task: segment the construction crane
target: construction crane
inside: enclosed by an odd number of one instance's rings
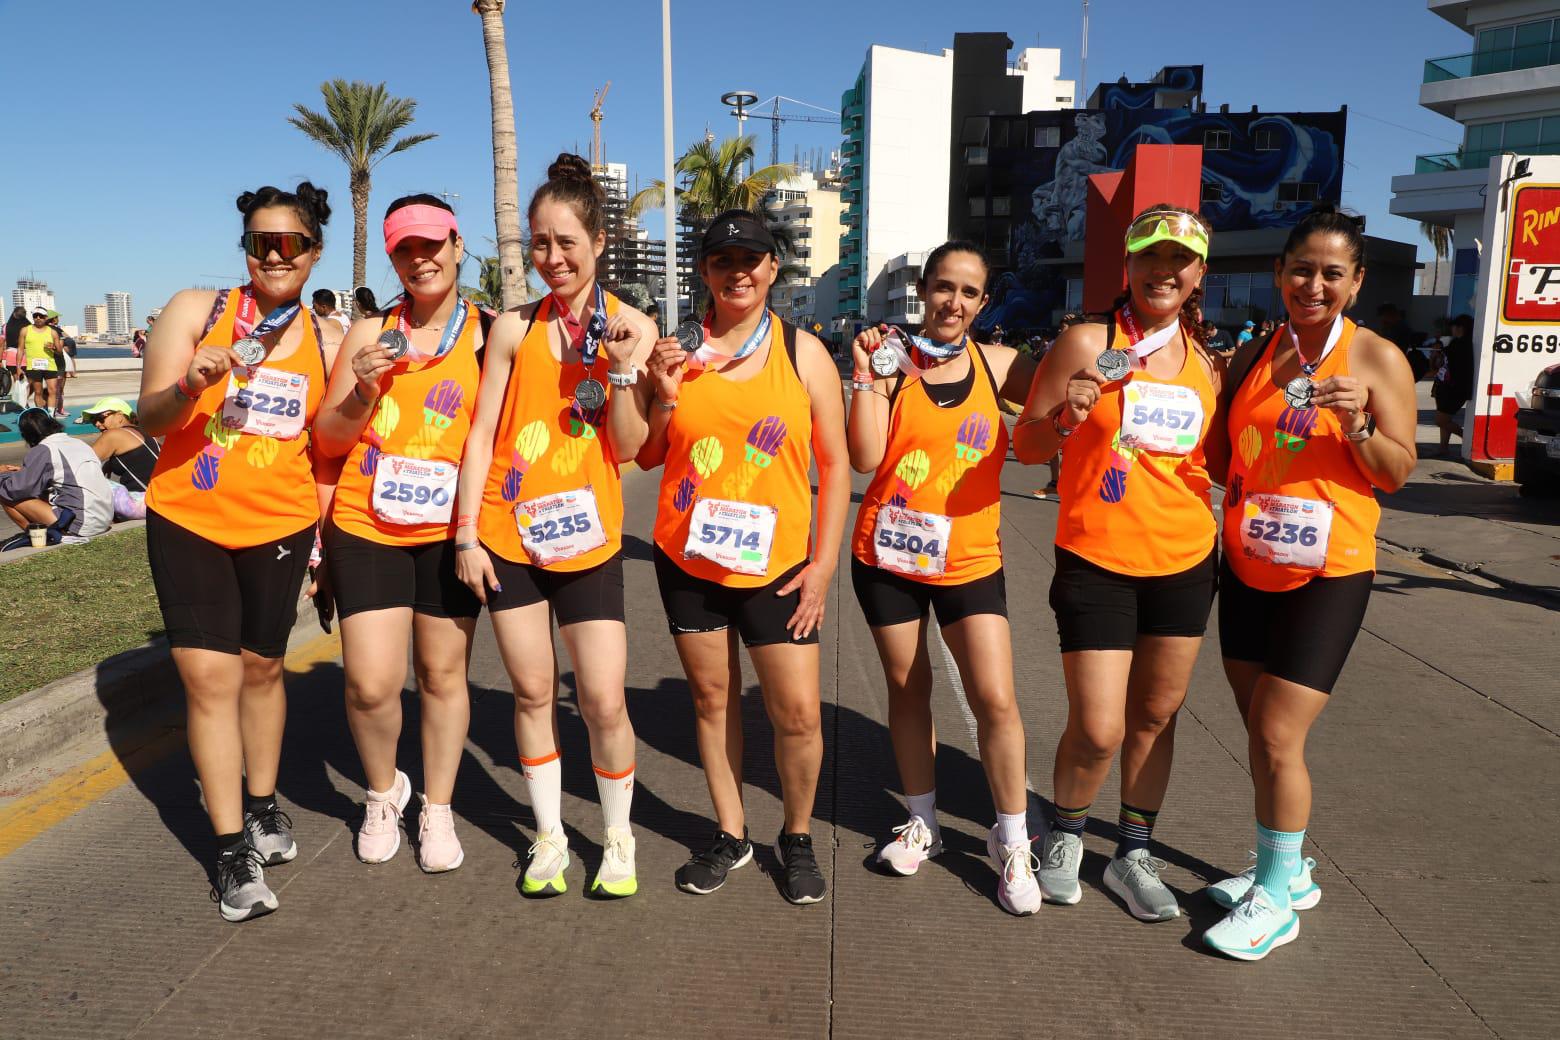
[[[595,95],[590,117],[593,124],[593,132],[591,158],[591,167],[594,172],[601,172],[605,167],[602,151],[601,134],[601,127],[603,118],[602,106],[610,87],[612,81],[608,81]]]
[[[785,96],[777,95],[772,98],[756,104],[754,108],[764,105],[771,105],[771,114],[762,114],[756,111],[748,112],[747,118],[767,120],[771,122],[771,144],[770,165],[779,164],[780,144],[780,124],[784,122],[831,123],[838,125],[840,116],[838,112]],[[825,115],[804,115],[782,114],[781,109],[782,101],[812,109]]]

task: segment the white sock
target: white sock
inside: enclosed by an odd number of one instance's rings
[[[527,783],[530,802],[536,821],[538,835],[550,832],[561,831],[561,758],[556,750],[548,755],[533,759],[521,758],[522,770]]]
[[[998,842],[1005,847],[1021,844],[1028,844],[1029,838],[1027,831],[1027,814],[1023,812],[1012,814],[1006,814],[998,812],[997,817]]]
[[[631,765],[627,771],[619,773],[608,772],[592,764],[606,828],[628,830],[635,778],[635,766]]]
[[[921,818],[935,838],[941,833],[936,816],[936,793],[935,788],[925,793],[917,795],[907,795],[906,800],[910,814]]]

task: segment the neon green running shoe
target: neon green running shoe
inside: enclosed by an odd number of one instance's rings
[[[591,891],[600,895],[613,898],[626,898],[637,893],[637,880],[635,870],[635,840],[629,829],[608,827],[603,845],[604,851],[601,867],[592,883]]]
[[[522,893],[527,897],[541,898],[564,894],[567,889],[564,873],[570,862],[566,836],[560,827],[554,831],[541,834],[529,849],[530,860],[522,878]]]

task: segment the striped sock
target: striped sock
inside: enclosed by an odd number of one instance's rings
[[[521,758],[522,772],[527,784],[532,809],[535,817],[538,835],[561,830],[561,763],[559,753],[556,751],[536,758]]]
[[[1276,907],[1288,907],[1290,903],[1289,882],[1297,871],[1305,831],[1287,832],[1271,830],[1257,823],[1257,859],[1255,882],[1262,887]]]
[[[1087,821],[1089,809],[1088,805],[1076,809],[1064,807],[1058,804],[1053,806],[1053,825],[1060,830],[1081,837]]]
[[[1116,859],[1123,857],[1130,851],[1147,848],[1159,812],[1140,809],[1122,802],[1118,819],[1118,842],[1115,854]]]

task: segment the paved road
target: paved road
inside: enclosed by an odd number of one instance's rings
[[[672,888],[672,871],[710,831],[688,700],[659,606],[646,542],[630,539],[626,569],[631,632],[630,709],[640,738],[637,825],[641,895],[615,904],[580,895],[598,860],[599,819],[581,722],[568,692],[560,707],[567,823],[578,854],[567,896],[537,904],[516,894],[516,866],[534,830],[515,756],[506,683],[485,620],[472,666],[473,726],[455,803],[467,864],[453,875],[423,877],[406,851],[386,866],[363,867],[350,851],[362,779],[344,724],[337,663],[295,663],[281,797],[296,823],[300,859],[270,873],[282,910],[243,927],[224,924],[207,898],[208,832],[178,735],[132,761],[129,783],[98,776],[37,810],[33,821],[66,818],[11,852],[0,824],[0,1036],[17,1037],[409,1036],[875,1036],[1550,1037],[1560,1008],[1553,886],[1560,840],[1546,820],[1560,799],[1560,706],[1555,697],[1554,615],[1546,606],[1387,554],[1364,631],[1312,745],[1317,811],[1310,847],[1326,897],[1303,917],[1302,938],[1259,965],[1234,964],[1203,952],[1197,936],[1217,915],[1199,889],[1243,865],[1252,837],[1244,735],[1220,672],[1216,644],[1205,647],[1179,728],[1176,773],[1157,836],[1188,916],[1153,927],[1133,921],[1098,881],[1111,844],[1117,791],[1111,778],[1087,837],[1084,902],[1017,920],[1000,912],[983,841],[991,813],[968,721],[938,655],[939,793],[949,851],[911,880],[883,878],[866,867],[873,843],[901,820],[886,729],[886,690],[842,567],[823,636],[826,755],[814,829],[832,898],[810,909],[787,906],[761,869],[741,870],[718,895],[694,899]],[[1055,504],[1030,498],[1034,474],[1009,463],[1003,526],[1030,774],[1043,795],[1065,706],[1053,620],[1046,602]],[[749,813],[755,838],[771,840],[781,814],[759,699],[748,697]],[[629,531],[648,530],[654,477],[634,472],[627,481]],[[418,776],[415,724],[409,724],[402,765]]]

